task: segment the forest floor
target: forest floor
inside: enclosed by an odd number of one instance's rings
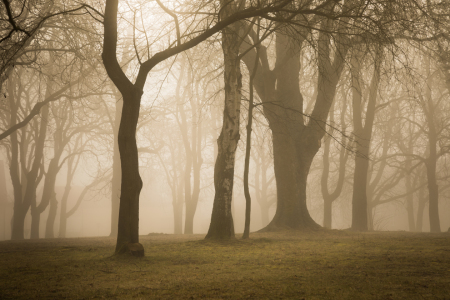
[[[250,240],[239,240],[225,243],[204,241],[202,235],[189,236],[154,234],[140,237],[145,249],[145,258],[120,257],[113,256],[115,240],[107,237],[13,241],[0,241],[0,299],[98,299],[271,299],[450,299],[450,234],[391,232],[358,233],[343,231],[322,231],[312,232],[253,233]]]

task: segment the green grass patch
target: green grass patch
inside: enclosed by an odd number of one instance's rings
[[[183,236],[175,235],[153,235],[140,237],[145,249],[145,258],[119,257],[113,255],[115,240],[111,238],[94,238],[11,241],[0,242],[0,299],[242,299],[450,299],[450,234],[425,234],[398,232],[382,233],[358,233],[335,231],[301,232],[292,231],[276,233],[253,233],[250,240],[226,242],[204,241],[202,235]]]

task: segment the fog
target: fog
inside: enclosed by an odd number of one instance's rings
[[[243,17],[230,11],[223,16],[226,27],[219,22],[217,7],[211,4],[177,3],[175,11],[184,17],[179,19],[164,4],[136,1],[122,2],[110,12],[110,22],[101,22],[107,11],[98,3],[78,8],[75,2],[69,6],[89,13],[78,15],[62,9],[60,17],[43,4],[32,4],[26,11],[41,10],[26,21],[12,15],[19,7],[9,1],[2,3],[10,14],[2,16],[1,104],[0,232],[2,240],[112,236],[123,234],[127,243],[138,243],[137,234],[208,234],[207,238],[231,238],[245,231],[246,201],[251,201],[250,232],[286,229],[348,229],[359,232],[381,231],[442,232],[450,228],[450,200],[448,157],[450,150],[450,56],[447,18],[434,18],[412,7],[373,9],[354,4],[353,10],[372,16],[366,24],[355,15],[342,13],[348,6],[326,8],[312,5],[303,21],[297,17],[305,12],[300,8],[286,12],[285,19],[274,18],[278,8],[272,3],[263,9],[248,3]],[[380,30],[375,20],[388,19]]]

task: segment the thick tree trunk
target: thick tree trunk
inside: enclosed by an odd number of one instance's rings
[[[277,126],[272,121],[271,124],[273,145],[274,169],[276,181],[277,197],[277,205],[276,212],[273,219],[266,228],[266,230],[275,230],[279,228],[290,227],[296,227],[295,223],[299,219],[298,210],[298,200],[296,197],[296,176],[293,161],[295,158],[295,150],[291,140],[288,136],[287,128],[281,125]]]
[[[264,230],[270,231],[285,228],[292,228],[297,229],[314,227],[318,226],[310,217],[306,203],[306,183],[309,170],[314,155],[318,148],[318,144],[309,147],[307,138],[308,134],[303,125],[303,98],[299,90],[300,54],[300,45],[295,39],[283,33],[278,33],[276,37],[276,44],[277,58],[276,69],[277,87],[273,94],[278,105],[265,104],[264,108],[269,121],[269,125],[272,131],[273,141],[274,166],[277,189],[277,208],[274,218]],[[267,114],[266,110],[272,112]]]
[[[218,139],[218,153],[215,165],[214,174],[214,178],[215,194],[211,219],[211,223],[205,239],[230,239],[235,238],[234,227],[231,208],[234,178],[235,156],[238,142],[240,137],[239,132],[240,116],[241,94],[241,77],[239,53],[240,41],[239,35],[240,23],[234,23],[222,31],[222,46],[224,57],[225,104],[224,107],[222,131]],[[236,10],[235,3],[225,2],[222,12],[225,16],[232,13]]]

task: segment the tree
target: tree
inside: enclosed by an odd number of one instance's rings
[[[149,72],[159,63],[170,57],[195,46],[209,37],[237,21],[261,15],[266,15],[278,11],[291,1],[286,1],[274,4],[270,3],[261,8],[250,7],[222,18],[218,22],[190,39],[190,27],[185,35],[181,35],[180,27],[177,16],[159,2],[158,5],[174,19],[177,34],[176,43],[154,54],[145,61],[141,62],[134,83],[125,75],[117,60],[117,45],[118,35],[117,30],[118,0],[106,0],[104,23],[104,38],[102,59],[108,75],[120,92],[123,98],[123,108],[119,130],[118,141],[121,160],[122,176],[118,231],[116,250],[116,254],[129,253],[131,248],[139,250],[133,251],[138,255],[144,255],[144,250],[139,243],[139,196],[142,186],[142,182],[138,168],[138,157],[136,141],[136,129],[143,90]],[[231,236],[235,234],[229,221],[231,216],[227,213],[226,218],[228,223],[225,236]],[[229,207],[229,201],[225,200],[225,205]]]
[[[53,1],[38,1],[40,2],[26,0],[22,1],[12,0],[1,0],[0,5],[0,89],[3,89],[3,84],[11,74],[15,66],[25,66],[34,64],[38,59],[37,57],[41,50],[45,51],[48,50],[45,37],[48,32],[48,27],[56,24],[67,16],[85,14],[101,16],[102,14],[89,5],[69,2],[65,1],[61,3]],[[42,106],[38,103],[30,113],[29,117],[25,117],[24,122],[28,123],[30,119],[37,115]],[[1,134],[0,139],[5,138],[4,134]],[[64,47],[61,51],[67,51]]]
[[[10,172],[14,193],[14,212],[12,222],[12,228],[11,239],[24,239],[24,227],[25,217],[30,207],[36,200],[36,189],[43,176],[41,166],[44,153],[44,145],[47,132],[47,123],[49,112],[48,105],[42,111],[41,117],[43,122],[34,121],[33,127],[32,131],[22,130],[19,141],[19,133],[16,131],[11,134],[10,145]],[[30,102],[30,96],[29,89],[33,89],[34,85],[30,83],[27,90],[18,82],[19,78],[24,79],[23,69],[18,75],[8,81],[8,94],[10,114],[9,127],[14,126],[19,115],[20,104],[22,96]],[[47,95],[51,93],[47,82]],[[31,146],[31,138],[35,141],[33,146]],[[33,153],[32,158],[28,156],[30,151]]]
[[[259,64],[255,79],[255,88],[262,101],[264,112],[272,132],[273,144],[274,166],[277,188],[277,209],[274,217],[265,230],[276,230],[282,228],[317,228],[318,226],[309,214],[306,204],[306,186],[307,178],[312,161],[320,146],[320,141],[325,132],[323,129],[333,100],[337,84],[344,65],[346,54],[349,48],[349,42],[344,34],[346,25],[347,19],[334,22],[326,18],[301,21],[299,16],[291,27],[282,27],[276,31],[276,57],[275,68],[271,71],[266,47],[261,46],[261,52]],[[303,43],[309,35],[308,27],[321,23],[317,45],[318,72],[317,93],[313,110],[307,123],[303,110],[303,97],[299,89],[300,59],[300,55]],[[256,52],[244,48],[240,51],[245,54],[242,58],[249,70],[253,70]],[[330,58],[331,36],[327,33],[333,31],[342,33],[335,37],[334,42],[336,46],[332,59]],[[322,15],[332,15],[333,7],[326,6]]]
[[[345,121],[347,102],[345,91],[340,112],[340,125],[342,129],[336,134],[343,134],[340,143],[339,141],[340,147],[337,170],[338,176],[333,192],[329,191],[328,183],[330,175],[330,146],[332,139],[338,139],[334,137],[335,130],[336,132],[334,119],[335,111],[335,102],[333,102],[330,112],[329,123],[331,126],[330,130],[324,138],[323,169],[321,179],[321,190],[324,202],[324,208],[323,227],[330,229],[332,228],[332,206],[334,201],[340,196],[344,184],[346,169],[346,165],[349,154],[349,150],[347,148],[346,135],[345,137],[346,126]]]
[[[354,48],[352,55],[351,61],[353,112],[353,121],[356,149],[355,166],[353,186],[352,209],[352,224],[351,229],[358,231],[368,231],[367,206],[367,189],[370,145],[375,115],[376,102],[378,91],[378,87],[380,80],[380,71],[382,59],[382,52],[383,50],[381,46],[375,46],[376,48],[374,57],[372,78],[370,83],[364,125],[362,114],[364,110],[362,106],[363,104],[363,91],[361,79],[361,70],[362,68],[361,61],[363,57],[360,49]]]
[[[240,21],[230,25],[222,30],[222,48],[224,56],[224,70],[225,100],[222,130],[217,141],[218,145],[218,153],[214,170],[214,178],[215,194],[211,219],[211,223],[205,239],[230,239],[235,237],[234,226],[231,209],[231,205],[233,190],[235,155],[239,139],[240,115],[242,79],[240,64],[239,51],[241,42],[240,34],[244,29]],[[221,19],[225,19],[230,16],[236,13],[239,9],[238,3],[232,3],[221,1]]]

